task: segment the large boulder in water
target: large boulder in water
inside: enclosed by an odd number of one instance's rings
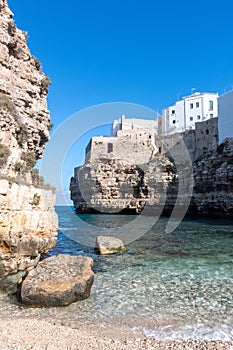
[[[93,265],[93,261],[90,257],[78,256],[72,256],[60,254],[61,255],[50,257],[40,262],[37,267],[29,272],[21,286],[21,301],[24,305],[34,307],[47,307],[66,306],[76,301],[84,299],[89,297],[94,278],[94,274],[92,270]]]
[[[123,242],[117,238],[108,236],[98,236],[96,240],[96,250],[102,255],[107,255],[116,253],[120,253],[125,252],[126,249]]]

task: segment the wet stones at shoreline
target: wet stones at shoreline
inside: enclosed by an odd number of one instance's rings
[[[89,297],[94,278],[94,274],[92,270],[93,265],[93,261],[90,257],[78,256],[72,256],[61,254],[60,255],[47,258],[39,263],[36,268],[29,271],[26,277],[19,286],[19,290],[18,292],[20,301],[25,305],[31,307],[49,307],[66,306],[76,301],[85,299]]]
[[[124,253],[126,250],[124,243],[119,239],[114,237],[106,236],[98,236],[96,240],[96,250],[98,251],[100,255],[108,255],[118,253]]]
[[[17,287],[18,281],[25,277],[26,273],[26,271],[21,271],[16,274],[9,275],[4,277],[0,279],[0,291],[5,293],[9,295],[12,295],[17,293]]]

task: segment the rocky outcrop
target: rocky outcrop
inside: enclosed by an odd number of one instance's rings
[[[57,229],[57,216],[54,211],[54,200],[55,194],[51,191],[41,189],[27,186],[20,186],[14,183],[11,186],[7,180],[0,180],[0,277],[10,274],[25,270],[30,267],[35,266],[38,262],[42,253],[47,252],[49,248],[53,247],[56,243]]]
[[[100,254],[101,255],[108,255],[118,253],[122,253],[126,251],[126,250],[125,246],[123,242],[117,238],[108,236],[98,236],[96,240],[96,249]]]
[[[147,164],[136,165],[127,163],[120,160],[115,159],[104,162],[92,163],[88,163],[81,167],[75,169],[75,174],[71,181],[70,187],[71,193],[71,197],[78,212],[93,211],[109,213],[117,213],[122,211],[140,213],[146,204],[155,205],[159,205],[165,198],[168,187],[175,179],[175,173],[173,164],[163,156],[159,156]]]
[[[27,33],[20,30],[15,26],[12,13],[8,7],[6,0],[0,0],[0,278],[10,274],[25,270],[37,264],[42,254],[55,244],[58,224],[54,208],[55,195],[53,190],[42,184],[42,180],[34,166],[37,160],[42,156],[45,144],[49,140],[50,116],[47,106],[47,97],[49,80],[40,69],[40,63],[31,53],[26,43]]]
[[[50,117],[47,107],[47,99],[48,87],[51,81],[40,70],[40,62],[31,54],[26,42],[27,37],[27,33],[20,30],[16,27],[12,18],[13,14],[9,9],[6,0],[0,0],[0,117],[0,137],[1,143],[9,152],[8,157],[0,157],[1,167],[0,175],[16,176],[20,172],[32,167],[37,159],[41,157],[46,143],[49,139]]]
[[[226,139],[218,146],[217,151],[206,155],[196,161],[193,168],[195,184],[192,204],[190,209],[202,216],[227,217],[233,217],[233,139]]]
[[[45,307],[66,306],[76,301],[85,299],[89,297],[94,278],[94,274],[92,270],[93,265],[93,261],[90,257],[76,256],[70,256],[61,254],[61,255],[51,257],[46,259],[39,263],[37,267],[29,272],[21,286],[21,300],[24,305],[35,307]]]
[[[180,164],[174,164],[167,158],[158,154],[147,164],[138,165],[132,164],[128,164],[120,160],[116,160],[100,161],[96,163],[88,163],[83,166],[76,169],[70,185],[71,197],[78,212],[93,211],[108,213],[127,211],[132,211],[139,214],[145,207],[154,214],[156,209],[163,213],[170,214],[174,207],[185,208],[190,215],[233,217],[233,139],[226,139],[222,144],[218,146],[217,150],[204,155],[195,161],[192,166],[182,163],[182,157],[180,157]],[[191,181],[187,181],[187,177],[193,177],[194,183],[193,188],[189,189]],[[183,191],[179,192],[179,184],[181,185]]]

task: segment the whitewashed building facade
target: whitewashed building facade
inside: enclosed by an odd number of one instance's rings
[[[166,135],[183,132],[195,129],[195,123],[205,121],[214,118],[218,117],[218,93],[202,93],[196,92],[191,95],[182,98],[182,100],[176,102],[175,105],[163,109],[161,120],[161,133]]]
[[[226,137],[233,137],[233,90],[232,90],[225,93],[219,97],[219,139],[221,143]]]
[[[121,118],[114,120],[112,125],[111,136],[116,137],[119,130],[120,131],[134,131],[138,129],[143,130],[146,132],[151,133],[149,134],[154,135],[157,129],[158,124],[157,120],[151,120],[135,118],[126,118],[125,115],[122,115]]]

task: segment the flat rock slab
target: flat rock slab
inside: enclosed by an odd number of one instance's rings
[[[92,270],[93,265],[93,261],[90,257],[78,256],[72,256],[60,254],[60,255],[47,258],[39,263],[36,268],[30,271],[21,286],[21,301],[24,305],[34,307],[49,307],[66,306],[76,301],[85,299],[89,297],[94,278],[94,274]]]
[[[122,253],[126,251],[126,249],[123,242],[119,239],[114,237],[106,236],[98,236],[96,240],[96,250],[102,255],[107,255],[117,253]]]

